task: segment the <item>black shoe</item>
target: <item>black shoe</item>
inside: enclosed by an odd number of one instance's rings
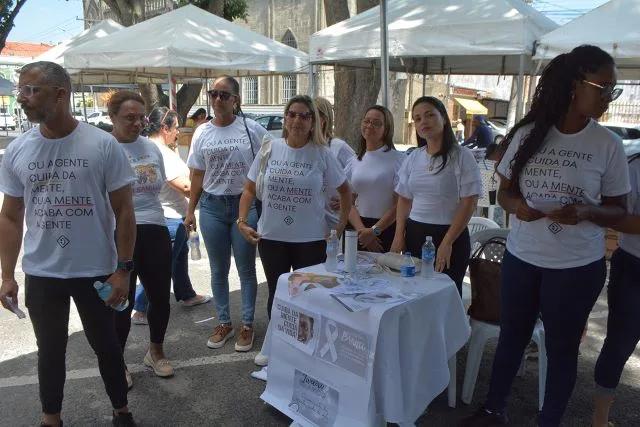
[[[508,423],[508,420],[505,414],[491,411],[482,406],[471,416],[463,420],[459,427],[488,427],[504,425]]]
[[[40,427],[51,427],[51,425],[42,423],[41,422]],[[63,423],[61,419],[60,423],[60,427],[63,427]]]
[[[137,425],[133,419],[131,412],[121,413],[114,412],[113,415],[112,422],[113,426],[120,427],[136,427]]]

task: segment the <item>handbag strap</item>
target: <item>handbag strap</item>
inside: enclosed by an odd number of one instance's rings
[[[492,237],[479,247],[476,249],[471,257],[473,259],[479,258],[480,256],[484,251],[486,247],[490,244],[496,244],[504,246],[506,249],[506,243],[504,238],[502,237]]]

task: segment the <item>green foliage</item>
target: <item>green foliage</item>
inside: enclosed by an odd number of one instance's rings
[[[4,48],[7,37],[14,25],[14,20],[17,14],[26,1],[27,0],[19,0],[15,2],[11,0],[0,0],[0,50]]]
[[[205,10],[211,10],[210,6],[212,2],[224,1],[223,12],[223,16],[226,20],[231,21],[240,18],[246,21],[248,14],[248,6],[246,0],[180,0],[178,3],[179,6],[183,6],[187,4],[191,4],[196,6]]]

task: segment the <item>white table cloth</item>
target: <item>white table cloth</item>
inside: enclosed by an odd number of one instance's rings
[[[332,425],[370,425],[384,421],[411,426],[423,412],[430,402],[446,388],[450,379],[448,362],[467,341],[470,335],[469,322],[454,283],[443,274],[432,280],[414,278],[424,295],[391,307],[387,305],[377,305],[367,311],[351,313],[322,291],[314,290],[303,292],[300,296],[289,298],[287,273],[278,280],[276,299],[305,311],[312,312],[362,331],[371,333],[373,357],[372,366],[367,378],[370,390],[356,392],[353,374],[338,366],[330,364],[291,345],[274,332],[272,317],[262,351],[269,356],[268,381],[262,398],[302,425],[315,425],[291,410],[294,370],[302,371],[341,390],[340,399],[353,400],[349,404],[361,411],[356,421],[354,414],[345,414],[341,407]],[[393,286],[402,289],[403,282],[401,276],[386,273],[377,276],[390,281]],[[301,270],[320,274],[328,274],[322,264]],[[291,385],[288,390],[282,383]]]

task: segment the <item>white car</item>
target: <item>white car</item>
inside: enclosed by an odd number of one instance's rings
[[[88,115],[87,120],[88,123],[97,126],[101,124],[103,124],[112,125],[112,122],[107,111],[97,111]]]
[[[15,130],[16,128],[16,123],[14,118],[11,114],[7,113],[0,113],[0,129],[5,130]]]
[[[611,131],[622,138],[624,150],[627,157],[640,153],[640,126],[624,123],[601,122],[599,124]]]

